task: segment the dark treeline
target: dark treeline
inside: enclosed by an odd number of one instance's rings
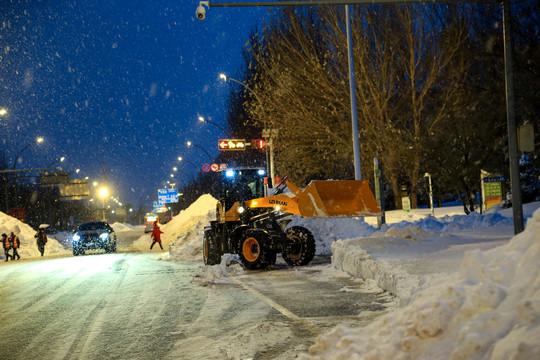
[[[438,196],[460,196],[467,211],[473,208],[476,193],[480,191],[480,170],[508,176],[508,160],[501,5],[493,2],[468,4],[438,5],[380,5],[352,7],[352,32],[362,170],[363,178],[372,180],[374,156],[383,165],[392,207],[401,208],[402,186],[407,186],[413,207],[425,199],[425,172],[431,173]],[[273,11],[260,32],[254,32],[246,47],[244,68],[239,77],[252,91],[239,88],[230,97],[229,123],[234,134],[243,134],[243,127],[276,129],[280,132],[276,142],[276,171],[303,185],[314,179],[341,179],[354,177],[351,131],[351,120],[344,8],[339,6],[280,8]],[[527,122],[534,123],[538,135],[539,81],[539,1],[513,1],[515,56],[516,113],[519,125]]]

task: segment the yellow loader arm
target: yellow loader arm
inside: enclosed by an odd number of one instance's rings
[[[334,217],[373,216],[381,215],[381,210],[369,187],[368,181],[364,180],[329,180],[327,181],[313,181],[303,190],[296,186],[293,182],[287,181],[287,186],[292,193],[292,197],[285,194],[280,194],[272,196],[250,200],[246,202],[246,206],[250,208],[262,208],[271,207],[279,209],[281,211],[305,217],[327,218]]]

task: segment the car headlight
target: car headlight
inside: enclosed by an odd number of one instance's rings
[[[78,242],[80,239],[80,235],[76,234],[72,237],[73,242]]]
[[[102,240],[107,240],[109,236],[109,234],[107,233],[103,233],[99,235],[99,238]]]

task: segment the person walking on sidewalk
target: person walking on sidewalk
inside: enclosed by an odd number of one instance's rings
[[[8,261],[10,257],[13,261],[13,256],[9,254],[9,250],[11,249],[11,245],[8,237],[7,234],[3,233],[2,236],[2,242],[5,254],[5,261]]]
[[[161,249],[163,250],[163,247],[162,247],[160,235],[163,233],[160,229],[157,221],[155,221],[153,227],[153,232],[152,230],[151,238],[153,238],[153,241],[151,246],[150,249],[152,249],[156,242],[157,243],[158,243]]]
[[[18,253],[18,248],[20,248],[20,241],[18,235],[14,234],[14,233],[12,230],[9,240],[10,244],[13,249],[12,260],[16,260],[15,259],[16,256],[18,261],[20,259],[20,255]]]
[[[37,239],[36,241],[39,252],[40,251],[42,257],[44,254],[45,246],[47,242],[47,237],[43,228],[41,226],[38,230],[38,231],[34,237]]]

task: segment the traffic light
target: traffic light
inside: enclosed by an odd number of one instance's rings
[[[265,140],[263,139],[258,139],[256,140],[252,140],[252,143],[253,147],[260,150],[264,150],[265,146]]]

